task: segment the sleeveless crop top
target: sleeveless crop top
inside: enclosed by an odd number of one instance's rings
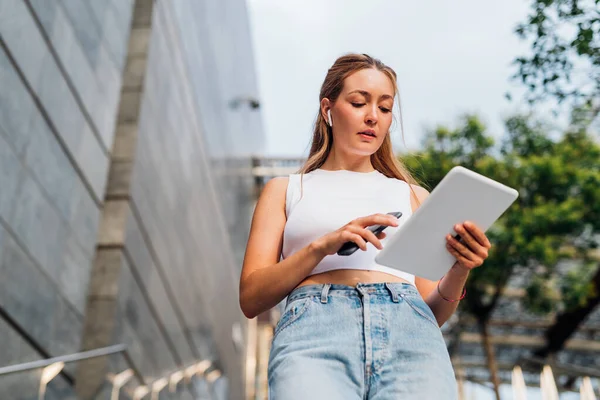
[[[286,211],[287,221],[284,229],[283,240],[282,258],[286,258],[322,236],[339,228],[357,218],[377,213],[386,213],[394,211],[401,211],[402,215],[398,221],[400,227],[412,214],[410,199],[410,187],[406,182],[393,178],[389,178],[378,171],[365,173],[343,170],[331,171],[318,169],[304,175],[294,174],[290,175],[286,194]],[[340,269],[372,270],[386,273],[405,279],[414,285],[415,281],[414,275],[377,264],[374,260],[379,250],[367,242],[367,251],[359,250],[349,256],[328,255],[313,270],[309,275]],[[385,231],[388,238],[399,228],[387,227]],[[387,238],[382,240],[382,244],[385,248]]]

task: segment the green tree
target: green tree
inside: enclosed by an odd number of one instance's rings
[[[588,105],[588,110],[597,115],[600,110],[600,41],[600,0],[532,0],[530,12],[525,21],[516,27],[516,34],[522,39],[531,43],[531,54],[514,59],[518,70],[514,77],[520,79],[528,89],[527,99],[533,104],[549,96],[561,103],[566,100],[572,100],[576,106]]]
[[[498,380],[494,351],[489,338],[488,322],[511,276],[516,273],[525,273],[532,276],[523,303],[529,310],[539,313],[547,313],[585,303],[594,293],[591,285],[581,285],[579,277],[590,274],[590,250],[596,246],[595,237],[600,231],[600,146],[592,141],[585,130],[585,123],[577,124],[557,142],[549,139],[544,125],[527,116],[515,116],[506,120],[506,135],[498,145],[486,132],[486,128],[476,116],[466,116],[457,129],[438,127],[426,137],[422,151],[402,158],[428,188],[434,188],[448,171],[455,165],[461,165],[519,190],[520,197],[487,233],[494,245],[484,266],[473,271],[467,283],[468,295],[461,305],[461,312],[471,314],[476,320],[482,335],[484,348],[498,399]],[[579,260],[582,267],[573,267],[568,278],[558,287],[556,264],[565,259]]]

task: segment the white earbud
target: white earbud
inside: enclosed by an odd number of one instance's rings
[[[332,127],[332,123],[331,114],[330,110],[327,111],[328,118],[328,122],[330,127]]]

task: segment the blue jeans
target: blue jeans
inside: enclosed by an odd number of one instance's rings
[[[431,400],[457,398],[457,387],[454,373],[444,339],[432,312],[413,285],[402,283],[376,283],[372,284],[359,284],[355,287],[340,285],[311,285],[297,288],[289,295],[285,309],[275,329],[270,355],[268,375],[270,400],[350,400],[367,399],[371,400],[406,399]]]

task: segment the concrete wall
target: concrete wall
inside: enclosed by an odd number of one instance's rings
[[[237,302],[237,281],[249,225],[252,197],[249,154],[261,152],[263,141],[260,113],[243,103],[235,109],[229,105],[236,98],[258,95],[245,1],[159,0],[155,2],[145,91],[140,111],[130,215],[126,227],[125,255],[119,279],[119,304],[114,343],[128,343],[135,365],[149,382],[197,359],[213,358],[226,374],[232,396],[241,390],[243,351],[235,351],[231,327],[244,321]],[[0,0],[0,336],[9,340],[0,352],[0,366],[79,351],[88,285],[109,168],[134,0]],[[28,398],[39,372],[0,379],[0,398]],[[51,387],[61,400],[71,395],[72,366]],[[115,372],[125,367],[122,357],[111,360]]]
[[[0,353],[0,364],[5,365],[46,356],[78,352],[80,343],[80,334],[88,280],[96,240],[100,203],[104,190],[108,165],[108,150],[112,142],[115,111],[119,97],[122,65],[126,47],[132,1],[89,2],[82,0],[47,1],[1,0],[0,6],[0,304],[4,317],[1,324],[2,337],[9,339]],[[28,398],[27,393],[37,393],[37,385],[30,386],[31,381],[14,376],[0,379],[0,398]],[[64,391],[58,398],[67,398]]]

